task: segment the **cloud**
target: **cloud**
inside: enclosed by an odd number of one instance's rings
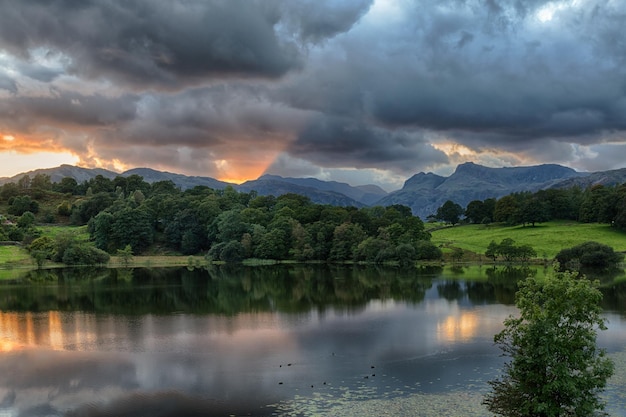
[[[287,177],[303,178],[312,177],[327,181],[334,181],[343,182],[354,185],[376,184],[388,191],[393,191],[401,188],[407,177],[405,173],[393,173],[385,169],[359,168],[330,168],[322,167],[306,160],[293,157],[286,153],[281,153],[274,159],[272,163],[264,172],[264,174],[272,174]],[[413,167],[417,170],[422,170],[434,169],[434,165],[417,166]]]
[[[78,2],[68,0],[55,2],[24,2],[13,0],[5,0],[0,3],[5,11],[0,17],[0,47],[29,64],[22,64],[21,73],[43,81],[51,81],[59,73],[31,65],[35,52],[42,49],[48,53],[61,53],[67,55],[66,71],[71,74],[92,79],[104,78],[123,83],[132,88],[146,88],[153,87],[176,89],[208,80],[255,77],[274,79],[300,67],[302,63],[300,49],[296,43],[278,33],[280,27],[289,28],[287,35],[297,32],[303,40],[319,41],[347,30],[366,12],[372,0],[353,2],[330,0],[315,2],[221,0],[209,2],[194,0],[182,2],[136,0],[103,2],[90,0]]]
[[[350,30],[354,24],[358,22],[371,7],[373,0],[304,0],[300,1],[286,1],[283,6],[287,17],[287,21],[294,32],[298,33],[304,41],[320,42]]]
[[[66,71],[81,77],[94,78],[104,77],[133,87],[152,86],[171,88],[202,78],[244,77],[278,78],[299,65],[298,51],[292,43],[279,39],[274,30],[276,16],[260,1],[245,2],[237,0],[206,2],[202,1],[172,2],[139,0],[102,2],[90,1],[27,2],[4,0],[2,4],[3,13],[0,19],[0,46],[21,59],[28,59],[35,48],[47,48],[53,51],[60,51],[71,58]]]
[[[468,157],[495,164],[551,162],[597,168],[603,165],[600,152],[577,153],[582,149],[606,149],[602,144],[626,142],[626,43],[622,35],[626,4],[604,0],[487,0],[404,1],[400,0],[275,0],[157,1],[141,0],[28,2],[0,0],[4,12],[0,17],[0,134],[15,136],[14,150],[53,145],[70,150],[85,163],[110,166],[146,165],[183,173],[239,177],[258,174],[271,167],[275,174],[304,171],[322,175],[341,175],[354,170],[370,170],[363,178],[407,176],[422,170],[450,170],[453,164]],[[464,147],[469,153],[459,156],[436,147],[443,142]],[[606,159],[607,168],[620,164]]]
[[[4,75],[0,74],[0,90],[5,90],[11,93],[16,94],[17,94],[18,90],[18,88],[16,82],[12,79],[11,78]]]
[[[626,143],[609,143],[607,144],[599,144],[582,147],[576,147],[576,158],[572,164],[576,168],[585,171],[593,172],[600,171],[624,168],[624,161],[626,161]]]
[[[448,160],[444,153],[432,147],[424,137],[419,132],[407,131],[392,131],[376,128],[352,119],[322,117],[314,120],[302,130],[295,141],[286,150],[289,154],[326,167],[335,167],[378,168],[385,169],[395,172],[411,172],[423,164],[444,163]]]

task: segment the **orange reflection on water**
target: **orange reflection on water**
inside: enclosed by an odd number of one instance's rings
[[[443,342],[451,342],[466,341],[471,339],[476,336],[478,328],[478,318],[474,312],[462,312],[458,315],[450,315],[437,324],[437,331],[438,339]]]
[[[20,349],[19,337],[16,336],[20,333],[20,328],[18,315],[15,313],[6,313],[0,312],[0,351],[10,351]]]
[[[35,347],[46,347],[54,350],[81,349],[81,346],[86,346],[92,343],[97,338],[94,329],[92,318],[82,314],[73,314],[70,322],[59,312],[51,311],[46,313],[34,313],[0,312],[0,351],[12,351]]]
[[[51,310],[48,314],[49,340],[49,345],[52,349],[57,350],[63,350],[64,345],[63,342],[63,333],[61,321],[59,313]]]

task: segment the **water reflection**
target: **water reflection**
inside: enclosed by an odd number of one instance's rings
[[[315,266],[317,267],[219,268],[192,270],[171,268],[93,271],[86,275],[80,270],[44,271],[32,271],[22,279],[9,285],[0,285],[0,311],[85,311],[120,314],[165,314],[175,312],[190,312],[196,314],[235,314],[248,311],[306,312],[313,308],[320,309],[335,307],[348,308],[359,311],[372,299],[392,300],[416,303],[423,301],[426,291],[431,288],[435,279],[445,278],[443,268],[402,269],[350,268]],[[450,300],[468,297],[475,303],[512,303],[516,289],[516,278],[505,280],[498,271],[495,276],[460,289],[456,280],[440,284],[441,295]]]
[[[492,336],[501,329],[504,318],[515,312],[510,302],[516,288],[516,277],[507,282],[503,273],[477,277],[471,268],[455,272],[465,279],[451,279],[443,269],[396,270],[289,266],[277,268],[219,268],[208,270],[147,269],[94,271],[84,277],[78,271],[36,272],[0,287],[0,415],[21,416],[152,416],[269,415],[287,410],[294,399],[316,399],[316,414],[323,415],[340,401],[399,398],[414,394],[439,395],[460,389],[480,391],[503,363],[498,350],[492,343]],[[610,334],[601,340],[614,351],[624,347],[626,325],[617,315],[611,317]],[[618,285],[610,301],[618,305],[624,292]],[[312,415],[311,409],[287,415]]]

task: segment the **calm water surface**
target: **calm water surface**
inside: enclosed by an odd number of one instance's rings
[[[498,374],[504,359],[492,341],[507,316],[516,313],[513,303],[516,277],[526,275],[529,271],[472,269],[427,269],[406,271],[378,269],[332,268],[317,266],[194,270],[179,269],[34,272],[19,280],[0,285],[0,416],[93,416],[348,415],[481,416],[487,414],[480,403],[488,381]],[[610,330],[600,333],[599,342],[616,360],[617,372],[606,392],[611,416],[626,416],[626,302],[625,285],[605,285],[605,308]]]

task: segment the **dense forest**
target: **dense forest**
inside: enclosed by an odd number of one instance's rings
[[[5,184],[0,192],[0,197],[8,203],[7,212],[16,217],[16,223],[5,229],[6,239],[19,240],[19,229],[28,230],[39,210],[42,201],[54,193],[63,197],[56,208],[56,212],[38,214],[42,221],[58,219],[74,225],[87,225],[94,246],[111,254],[130,246],[134,255],[156,250],[160,253],[206,254],[210,259],[235,262],[248,258],[306,261],[310,260],[387,262],[410,263],[420,259],[439,259],[442,251],[433,245],[421,219],[413,215],[408,207],[400,206],[357,208],[314,204],[305,196],[286,194],[278,197],[258,195],[254,192],[240,193],[229,187],[221,191],[201,186],[182,191],[170,181],[146,183],[141,176],[117,177],[113,181],[100,176],[81,184],[69,177],[52,184],[44,174],[31,179],[25,176],[16,184]],[[59,262],[63,260],[50,238],[31,236],[31,247],[53,260],[55,251]],[[29,240],[28,232],[21,238]]]
[[[32,178],[25,176],[16,183],[7,183],[0,188],[0,206],[7,211],[0,233],[0,240],[22,241],[44,258],[72,263],[72,256],[80,258],[87,249],[64,243],[71,251],[59,251],[59,240],[38,236],[34,223],[56,223],[88,226],[91,247],[110,254],[126,249],[135,254],[153,253],[204,254],[210,259],[235,262],[250,258],[305,261],[309,260],[387,262],[411,263],[417,260],[441,258],[441,250],[433,245],[421,219],[413,215],[408,207],[399,205],[358,208],[315,204],[306,197],[294,194],[285,194],[278,197],[259,195],[255,192],[241,193],[230,187],[220,190],[200,186],[182,191],[170,181],[148,183],[139,175],[109,179],[102,176],[80,183],[69,176],[54,184],[47,175],[39,174]],[[515,193],[501,198],[472,201],[464,208],[451,201],[447,202],[431,217],[452,224],[461,222],[480,223],[498,222],[529,225],[559,219],[587,222],[607,223],[626,231],[626,184],[619,186],[596,186],[583,190],[579,188],[542,190],[534,193]]]

